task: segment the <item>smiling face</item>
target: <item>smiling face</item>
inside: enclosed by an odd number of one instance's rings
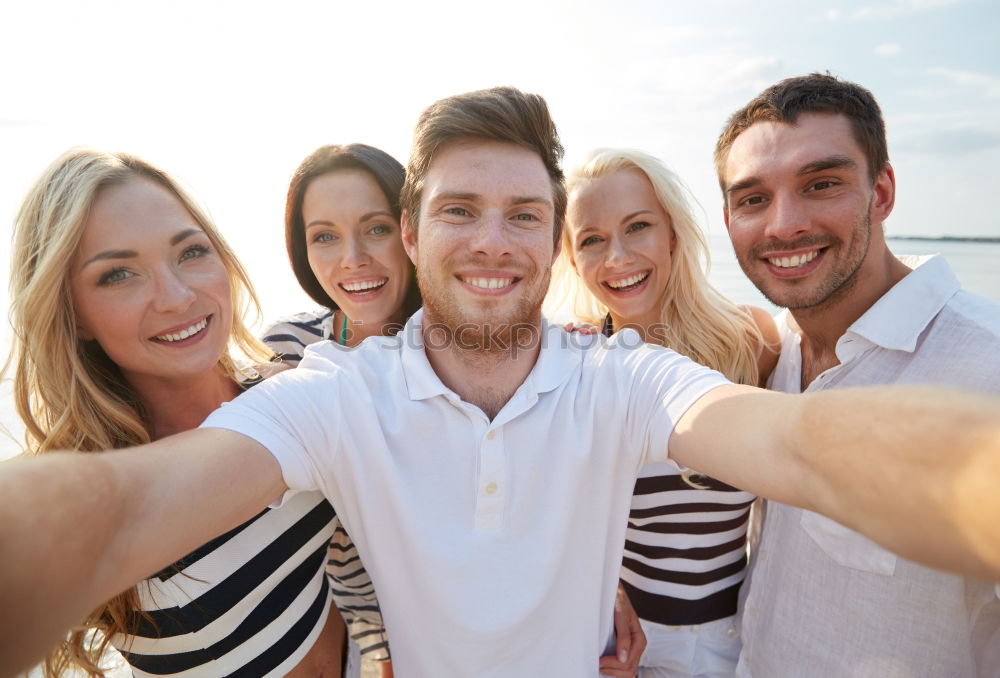
[[[340,170],[316,177],[309,184],[303,196],[302,210],[309,266],[326,293],[348,317],[357,331],[365,335],[380,332],[384,324],[402,322],[410,276],[409,263],[400,238],[400,225],[391,212],[388,201],[376,182],[367,172],[356,170]]]
[[[886,250],[879,226],[891,211],[894,198],[894,177],[888,165],[873,181],[868,171],[864,153],[854,137],[848,119],[841,115],[803,114],[796,123],[757,122],[735,139],[726,159],[723,182],[727,201],[726,222],[738,261],[748,277],[774,304],[793,309],[811,308],[846,298],[847,294],[876,280],[876,269],[885,259]]]
[[[147,179],[136,178],[102,189],[93,205],[70,270],[70,286],[80,337],[95,340],[131,384],[148,378],[161,379],[190,378],[214,369],[226,348],[230,334],[232,314],[229,280],[224,266],[207,235],[175,196],[163,187]]]
[[[475,331],[520,325],[536,327],[540,321],[540,306],[548,287],[555,248],[553,241],[554,212],[551,179],[537,153],[512,144],[488,141],[465,141],[448,145],[437,152],[425,176],[420,208],[419,237],[404,216],[404,243],[417,268],[417,275],[425,307],[425,325],[440,323],[456,332],[461,326],[475,326]]]
[[[623,169],[581,183],[571,192],[567,214],[567,226],[573,266],[589,290],[610,310],[615,327],[622,327],[628,324],[646,327],[660,320],[662,307],[666,300],[674,236],[669,215],[664,211],[646,175],[639,169]]]

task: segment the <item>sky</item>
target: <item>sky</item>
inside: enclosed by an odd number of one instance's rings
[[[550,104],[571,166],[595,146],[638,147],[662,158],[685,179],[705,209],[709,233],[725,232],[711,154],[726,117],[765,87],[784,77],[824,70],[872,89],[884,111],[898,187],[895,211],[887,224],[888,234],[1000,236],[992,195],[1000,160],[1000,4],[992,0],[883,0],[819,3],[713,0],[674,2],[664,0],[451,2],[364,3],[179,0],[169,3],[100,0],[48,2],[5,2],[0,17],[0,217],[8,232],[20,202],[35,177],[60,153],[75,144],[136,153],[178,176],[206,206],[252,274],[268,319],[314,306],[294,283],[284,252],[282,219],[287,181],[302,158],[323,143],[364,142],[384,149],[405,163],[413,124],[421,110],[441,97],[503,84],[542,94]],[[10,235],[0,238],[0,278],[7,280]],[[7,350],[10,329],[2,324],[0,348]]]

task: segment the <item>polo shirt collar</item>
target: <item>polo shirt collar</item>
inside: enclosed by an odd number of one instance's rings
[[[938,254],[927,257],[899,257],[902,262],[915,268],[886,293],[849,327],[845,336],[854,335],[886,349],[910,352],[914,351],[920,335],[959,289],[960,284],[943,257]]]
[[[551,324],[543,316],[541,326],[542,346],[537,360],[527,378],[518,391],[530,390],[536,394],[554,390],[567,380],[575,367],[580,363],[583,348],[593,342],[593,337],[568,333],[560,326]],[[401,363],[408,394],[411,400],[421,400],[453,394],[451,390],[445,386],[433,369],[426,355],[422,339],[423,309],[419,309],[407,322],[401,334],[402,342]]]

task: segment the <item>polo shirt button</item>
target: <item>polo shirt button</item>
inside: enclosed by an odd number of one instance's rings
[[[486,486],[485,490],[487,494],[491,495],[495,494],[498,490],[498,486],[495,482],[491,482]]]
[[[495,438],[496,432],[495,430],[490,430],[487,434],[487,436],[486,436],[488,440],[492,440]]]

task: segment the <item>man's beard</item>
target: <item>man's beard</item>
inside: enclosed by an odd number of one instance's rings
[[[773,245],[753,249],[747,259],[736,255],[741,268],[758,290],[772,303],[779,307],[795,310],[812,308],[842,299],[853,289],[857,282],[857,274],[867,254],[871,236],[871,202],[867,210],[858,215],[847,242],[840,240],[831,243],[829,239],[814,235],[808,235],[788,243],[781,243],[780,248]],[[802,249],[814,246],[827,247],[840,244],[838,255],[848,257],[837,262],[838,267],[829,272],[827,278],[808,289],[794,289],[792,281],[773,280],[760,259],[773,251]],[[845,254],[843,247],[849,248]],[[759,276],[757,271],[763,271]],[[770,283],[775,283],[772,289]]]
[[[417,266],[417,283],[423,299],[424,313],[423,327],[424,343],[427,348],[436,349],[450,347],[484,356],[516,355],[517,351],[531,347],[540,339],[541,307],[551,276],[551,270],[547,269],[534,275],[524,276],[519,285],[535,276],[536,284],[519,297],[513,309],[505,316],[477,317],[461,307],[455,297],[447,291],[443,292],[428,275],[423,273],[426,267]]]

